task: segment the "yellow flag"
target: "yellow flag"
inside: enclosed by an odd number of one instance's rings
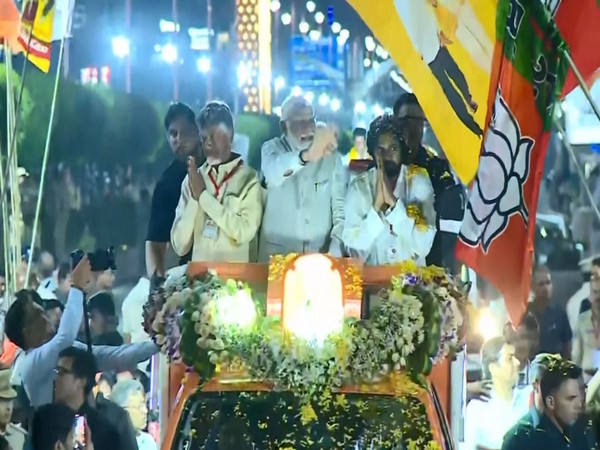
[[[488,107],[489,87],[495,41],[495,23],[498,0],[376,0],[348,0],[396,62],[416,95],[450,163],[462,181],[468,184],[473,178],[477,169]]]
[[[30,0],[24,2],[22,15],[21,30],[19,40],[24,52],[28,54],[28,60],[46,74],[50,68],[50,55],[55,13],[55,0]]]

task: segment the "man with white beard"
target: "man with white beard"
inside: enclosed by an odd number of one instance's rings
[[[337,257],[342,256],[341,243],[344,219],[345,175],[341,159],[337,151],[337,137],[334,129],[324,125],[317,125],[312,107],[304,98],[293,96],[284,101],[281,112],[281,123],[282,135],[263,144],[261,167],[267,190],[267,200],[262,226],[259,253],[260,261],[267,262],[270,256],[275,254],[328,252]]]

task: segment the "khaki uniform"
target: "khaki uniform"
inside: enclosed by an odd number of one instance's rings
[[[4,436],[12,448],[14,450],[22,450],[24,446],[27,437],[27,433],[24,429],[17,425],[10,423],[7,427],[6,434],[5,432]]]

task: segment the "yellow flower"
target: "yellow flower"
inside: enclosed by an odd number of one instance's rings
[[[311,404],[306,404],[301,407],[300,415],[301,417],[301,421],[303,425],[306,425],[316,420],[317,416]]]
[[[346,408],[347,404],[347,403],[345,395],[341,394],[339,395],[337,395],[335,401],[336,399],[336,405],[343,408]]]

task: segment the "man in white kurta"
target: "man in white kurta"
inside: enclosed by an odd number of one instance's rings
[[[263,144],[261,166],[267,191],[267,197],[261,232],[259,258],[263,262],[268,261],[269,257],[276,254],[329,252],[334,256],[341,256],[341,238],[344,217],[345,175],[341,159],[336,150],[337,142],[334,130],[325,126],[317,126],[312,107],[303,97],[289,97],[282,106],[282,135]]]
[[[351,256],[357,257],[369,265],[380,265],[391,264],[406,260],[414,260],[420,265],[425,265],[425,259],[431,248],[436,233],[433,189],[427,173],[423,168],[401,165],[403,150],[406,155],[405,145],[393,117],[383,116],[375,120],[370,127],[367,145],[376,162],[376,166],[351,180],[346,201],[343,240]]]
[[[251,260],[252,248],[251,244],[258,232],[263,209],[263,195],[257,173],[251,168],[243,163],[241,156],[232,152],[233,134],[233,119],[227,106],[219,102],[211,102],[201,112],[198,118],[206,161],[198,170],[192,157],[188,163],[188,174],[182,184],[181,196],[176,211],[176,215],[171,232],[171,241],[174,251],[181,256],[192,250],[192,261],[246,262]]]

